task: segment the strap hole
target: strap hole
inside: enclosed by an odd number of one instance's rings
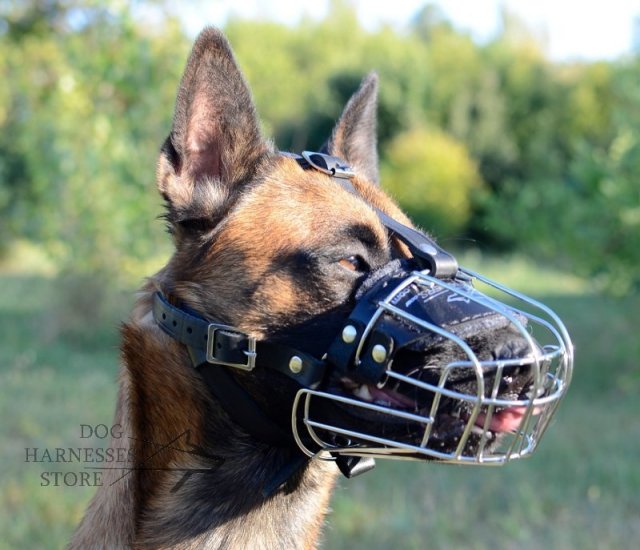
[[[166,320],[166,314],[164,313],[162,313],[162,319],[165,320]]]
[[[188,327],[187,330],[188,334],[192,334],[192,332],[193,332],[191,327]]]
[[[221,349],[222,348],[222,344],[221,343],[217,343],[217,349]]]
[[[177,326],[177,322],[174,320],[173,319],[172,324],[175,328]]]

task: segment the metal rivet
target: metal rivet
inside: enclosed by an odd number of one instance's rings
[[[347,325],[343,330],[342,334],[342,338],[345,343],[351,343],[355,341],[357,334],[357,329],[352,325]]]
[[[297,356],[292,356],[289,362],[289,368],[293,373],[297,374],[301,372],[303,366],[303,362],[301,358]]]
[[[385,347],[379,344],[373,347],[371,355],[375,362],[382,363],[386,360],[387,356],[387,351]]]

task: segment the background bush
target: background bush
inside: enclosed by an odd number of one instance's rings
[[[640,286],[639,254],[638,139],[640,120],[640,62],[635,58],[589,63],[554,63],[548,60],[530,32],[510,12],[503,11],[501,34],[481,45],[454,27],[431,5],[420,10],[406,30],[363,30],[348,3],[335,0],[325,21],[304,20],[292,27],[265,21],[230,20],[225,29],[253,90],[264,127],[284,150],[321,147],[346,100],[366,73],[374,69],[381,75],[379,137],[385,186],[393,192],[421,225],[443,239],[471,237],[485,250],[521,250],[589,277],[600,287],[623,293]],[[154,14],[151,24],[131,11],[144,5],[90,0],[31,0],[0,5],[0,254],[7,255],[14,242],[26,239],[41,247],[63,273],[107,273],[107,279],[116,281],[133,266],[168,253],[169,245],[157,216],[162,210],[152,181],[158,147],[169,130],[175,92],[192,41],[159,0],[143,6]]]
[[[455,235],[467,226],[471,213],[472,193],[480,190],[481,179],[475,162],[471,159],[465,146],[439,130],[414,129],[397,135],[389,144],[385,153],[385,160],[382,171],[382,180],[391,194],[396,197],[407,213],[420,225],[428,229],[435,235]]]

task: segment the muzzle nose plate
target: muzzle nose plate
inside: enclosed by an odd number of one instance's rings
[[[462,338],[494,331],[507,327],[511,322],[503,314],[485,303],[488,298],[475,290],[468,279],[451,279],[446,281],[446,287],[440,279],[410,281],[411,274],[416,272],[417,264],[411,260],[395,260],[370,274],[355,295],[357,304],[342,332],[342,336],[333,343],[328,352],[328,360],[349,375],[364,382],[379,383],[383,380],[385,371],[395,355],[401,349],[422,352],[447,339],[447,334],[452,333]],[[440,333],[420,324],[440,328]],[[526,326],[526,318],[520,317],[520,322]]]

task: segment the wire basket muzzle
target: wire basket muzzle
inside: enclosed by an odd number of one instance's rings
[[[327,357],[336,367],[335,383],[322,389],[300,389],[293,404],[292,425],[295,440],[306,455],[329,459],[342,455],[403,459],[436,460],[461,464],[500,464],[532,454],[539,443],[570,383],[573,365],[573,349],[568,333],[557,315],[544,304],[463,268],[455,280],[442,280],[420,271],[407,272],[396,265],[366,284],[340,338],[331,346]],[[511,353],[498,353],[488,345],[498,340]]]

